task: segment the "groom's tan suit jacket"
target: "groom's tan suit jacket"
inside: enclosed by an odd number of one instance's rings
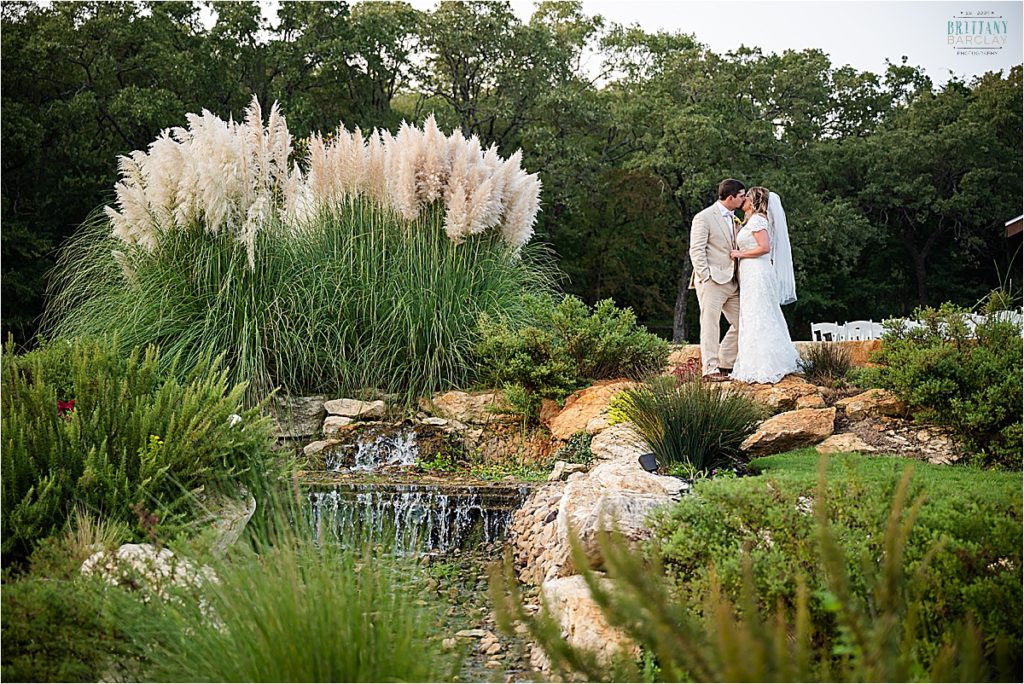
[[[730,254],[735,244],[734,227],[723,217],[718,201],[694,216],[691,229],[689,253],[693,267],[689,288],[695,289],[696,283],[711,280],[721,285],[733,281],[736,265]]]

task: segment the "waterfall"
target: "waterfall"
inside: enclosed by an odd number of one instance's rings
[[[342,484],[308,492],[308,519],[319,540],[345,543],[350,540],[361,539],[368,533],[375,539],[391,540],[393,534],[395,550],[404,553],[425,549],[445,553],[476,543],[489,543],[500,539],[507,529],[514,511],[524,501],[530,490],[528,486],[440,486],[436,485],[363,483],[359,484]]]

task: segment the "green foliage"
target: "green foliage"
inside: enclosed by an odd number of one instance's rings
[[[562,398],[586,381],[620,377],[642,378],[662,369],[668,356],[668,344],[638,325],[631,309],[618,309],[610,299],[598,302],[592,310],[577,297],[567,296],[557,303],[549,296],[528,298],[529,323],[521,326],[507,319],[484,317],[480,323],[482,339],[476,348],[483,380],[493,385],[517,384],[542,397]]]
[[[273,225],[260,233],[256,246],[256,269],[249,269],[244,247],[228,235],[211,236],[200,230],[167,232],[153,254],[140,253],[123,265],[112,252],[119,246],[102,220],[87,226],[62,257],[56,297],[47,317],[55,335],[116,334],[122,348],[149,343],[159,344],[165,352],[192,362],[211,349],[225,356],[232,381],[248,381],[251,403],[279,386],[294,394],[342,394],[368,387],[405,394],[409,400],[447,387],[468,385],[474,380],[472,354],[478,339],[477,320],[485,314],[519,323],[525,315],[522,293],[545,291],[550,282],[550,268],[543,262],[515,253],[499,240],[486,236],[455,245],[444,233],[442,211],[436,206],[411,224],[369,202],[353,201],[300,227]]]
[[[863,605],[867,615],[886,608],[871,599],[881,580],[879,560],[893,551],[882,531],[907,461],[901,459],[853,455],[832,457],[824,472],[826,492],[816,485],[817,454],[808,450],[751,461],[751,469],[764,473],[759,477],[699,481],[696,496],[684,499],[656,521],[655,535],[665,567],[676,580],[680,600],[698,607],[717,581],[726,595],[736,602],[744,593],[743,553],[749,554],[754,592],[762,608],[798,605],[799,577],[803,577],[809,591],[820,599],[808,607],[814,629],[837,648],[851,636],[821,590],[836,596],[833,574],[847,572],[844,592]],[[1007,637],[1011,653],[1020,653],[1022,600],[1020,564],[1014,561],[1022,555],[1020,477],[1007,473],[918,464],[905,498],[921,500],[913,531],[908,531],[900,551],[901,573],[913,579],[916,628],[914,651],[926,669],[937,663],[951,625],[972,618],[988,639],[983,645],[986,658],[994,656],[997,636]],[[826,499],[832,549],[825,549],[813,511]],[[839,551],[845,560],[822,565],[823,554],[836,556]]]
[[[75,342],[58,341],[25,355],[17,355],[10,342],[4,350],[2,364],[3,447],[2,490],[3,557],[5,565],[25,558],[39,541],[61,530],[77,506],[106,520],[131,524],[137,536],[145,531],[132,507],[138,504],[158,517],[160,529],[167,533],[186,525],[197,516],[196,504],[189,492],[201,488],[231,488],[261,476],[270,450],[269,426],[256,409],[242,410],[243,385],[231,386],[219,362],[202,359],[188,368],[179,359],[163,360],[157,348],[135,349],[123,356],[115,343],[98,339]],[[232,427],[231,415],[240,413],[241,423]],[[73,408],[60,408],[58,402],[74,401]]]
[[[965,322],[969,311],[947,303],[937,309],[929,308],[916,310],[915,317],[924,325],[913,329],[890,329],[886,334],[877,361],[883,365],[869,371],[864,378],[870,383],[890,389],[906,403],[919,419],[938,423],[952,428],[981,465],[1021,469],[1022,397],[1024,358],[1020,324],[994,313],[977,325],[972,336]]]
[[[591,450],[592,435],[586,432],[577,432],[570,437],[566,444],[559,448],[555,454],[553,460],[557,461],[559,460],[571,463],[581,464],[589,466],[593,463],[593,454]]]
[[[852,358],[849,350],[840,344],[823,342],[812,346],[804,352],[802,360],[802,370],[809,381],[817,385],[838,388],[845,384],[848,374],[852,367]]]
[[[640,386],[624,392],[618,406],[627,419],[633,422],[662,465],[684,464],[692,474],[735,464],[743,460],[739,446],[752,431],[763,413],[758,404],[743,396],[725,391],[721,386],[696,379],[680,383],[673,376],[659,376]]]
[[[4,583],[2,594],[2,675],[4,680],[26,682],[69,681],[93,682],[102,680],[112,672],[112,660],[116,658],[123,667],[129,660],[140,656],[139,644],[133,644],[127,630],[131,629],[122,612],[120,621],[112,616],[102,588],[86,580],[59,580],[42,577],[34,577]]]
[[[1020,675],[1020,572],[1017,568],[1017,603],[999,611],[1001,619],[1016,623],[1016,631],[1002,632],[990,616],[978,615],[985,621],[980,627],[954,607],[937,621],[928,598],[932,576],[943,571],[944,540],[934,538],[924,522],[925,495],[914,496],[910,465],[901,477],[891,468],[887,491],[873,511],[867,528],[875,553],[863,559],[848,543],[846,494],[833,486],[822,459],[815,489],[812,476],[806,480],[815,502],[799,513],[802,544],[788,549],[801,562],[764,566],[766,543],[762,530],[728,530],[736,539],[727,552],[687,559],[687,572],[677,573],[679,556],[666,546],[665,567],[658,552],[646,564],[620,535],[605,535],[599,540],[608,580],[601,579],[590,569],[583,573],[591,592],[610,624],[626,632],[642,649],[639,664],[623,658],[610,667],[567,645],[555,621],[527,615],[509,563],[504,576],[492,575],[492,591],[501,628],[511,630],[520,621],[545,649],[557,671],[594,681],[1011,681]],[[701,487],[701,497],[680,503],[678,509],[704,507],[709,528],[716,514],[728,523],[744,514],[736,496],[701,503],[713,483]],[[791,587],[786,600],[776,600],[766,580]],[[661,532],[679,538],[701,534],[691,526],[671,531],[667,524]],[[763,478],[747,478],[750,497],[765,491]],[[584,551],[574,543],[574,563],[588,568]],[[795,502],[776,496],[778,510],[792,509]],[[715,484],[720,489],[739,487],[742,480]],[[744,522],[753,527],[762,521],[748,518]]]
[[[541,405],[541,397],[536,393],[530,391],[520,384],[514,383],[503,386],[502,391],[507,409],[503,409],[503,411],[520,417],[524,426],[536,425],[539,420]]]
[[[413,559],[398,559],[368,545],[348,547],[315,543],[313,531],[300,525],[297,531],[284,516],[271,536],[255,540],[255,553],[212,565],[220,581],[206,587],[209,609],[192,602],[167,602],[161,608],[174,617],[177,628],[161,638],[161,650],[148,677],[158,681],[450,681],[459,666],[458,655],[443,652],[436,626],[440,616],[439,606],[408,598],[423,595],[424,576]]]

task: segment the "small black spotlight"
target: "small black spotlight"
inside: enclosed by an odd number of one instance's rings
[[[657,467],[656,455],[652,452],[648,452],[640,455],[638,459],[639,463],[644,470],[648,472],[652,472],[656,471]]]

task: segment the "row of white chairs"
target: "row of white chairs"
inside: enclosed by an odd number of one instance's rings
[[[817,323],[811,325],[811,341],[854,341],[880,339],[883,333],[883,327],[881,323],[877,323],[870,320],[866,321],[859,321],[847,322],[841,325],[837,323]]]
[[[845,322],[842,326],[837,323],[817,323],[811,325],[811,341],[857,341],[881,339],[885,329],[882,323],[862,321]],[[993,317],[1021,325],[1024,317],[1020,311],[1003,311],[993,314]],[[977,314],[968,314],[965,322],[972,333],[976,326],[986,319],[985,315]],[[913,329],[923,326],[919,321],[903,319],[901,324],[907,329]]]

